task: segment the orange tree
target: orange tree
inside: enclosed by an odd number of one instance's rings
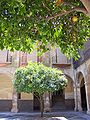
[[[34,63],[30,62],[28,66],[24,67],[18,68],[15,73],[14,85],[17,91],[17,92],[21,93],[22,92],[28,93],[32,93],[36,95],[36,98],[37,96],[40,102],[41,113],[41,117],[43,116],[44,104],[43,96],[46,91],[51,92],[56,91],[62,89],[66,86],[67,82],[67,80],[60,70],[58,70],[54,68],[47,67],[42,64],[38,63]],[[39,98],[38,96],[39,94]]]
[[[34,48],[34,46],[37,42],[37,41],[42,43],[39,47],[38,49],[40,49],[42,53],[49,49],[48,44],[48,43],[52,45],[58,45],[63,53],[71,57],[77,58],[78,54],[78,48],[82,48],[83,44],[85,43],[86,39],[90,37],[90,0],[1,0],[0,3],[0,49],[4,49],[4,48],[12,50],[19,50],[29,52]]]

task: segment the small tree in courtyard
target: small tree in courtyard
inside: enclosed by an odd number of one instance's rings
[[[43,96],[45,92],[52,92],[56,91],[60,89],[62,89],[66,86],[67,82],[67,80],[60,70],[54,69],[56,68],[47,67],[42,64],[38,63],[34,63],[30,62],[27,67],[21,67],[16,70],[15,75],[14,85],[17,91],[17,92],[21,93],[22,92],[28,93],[32,93],[36,95],[38,97],[37,95],[39,95],[40,107],[41,113],[41,117],[43,116],[44,104]]]

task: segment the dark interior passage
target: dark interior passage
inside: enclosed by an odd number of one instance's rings
[[[57,109],[57,111],[60,110],[64,110],[65,108],[65,101],[64,94],[64,90],[61,90],[53,92],[52,99],[52,110],[56,111]]]
[[[81,86],[80,90],[81,94],[81,102],[82,110],[85,111],[87,110],[87,106],[86,95],[86,90],[85,89],[84,78],[81,82]]]
[[[37,95],[38,96],[34,95],[33,106],[33,110],[37,111],[40,110],[40,105],[39,96]]]

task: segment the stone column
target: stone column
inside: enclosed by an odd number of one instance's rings
[[[74,93],[75,105],[75,111],[82,111],[81,102],[81,98],[80,89],[79,85],[75,85],[77,86],[74,86]]]
[[[50,95],[47,91],[44,95],[44,110],[45,112],[49,112],[50,110]]]
[[[78,99],[77,97],[78,101],[78,111],[82,111],[81,100],[81,95],[80,90],[80,86],[78,84],[77,89],[77,95]]]
[[[77,92],[77,88],[74,84],[74,94],[75,106],[74,110],[77,111],[78,111],[78,99]]]
[[[18,103],[18,98],[17,93],[14,87],[13,88],[12,101],[12,107],[11,112],[18,112],[18,104],[17,101]],[[14,64],[15,68],[18,68],[20,65],[20,51],[16,51],[14,55]]]
[[[86,93],[87,105],[87,114],[90,114],[90,81],[86,83],[85,82]]]
[[[16,51],[14,55],[14,65],[15,67],[19,67],[20,65],[20,57],[21,51]]]
[[[17,93],[14,87],[13,91],[12,100],[12,107],[11,112],[18,112],[18,102],[17,104],[18,100]]]

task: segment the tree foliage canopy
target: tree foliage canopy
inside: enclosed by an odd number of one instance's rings
[[[12,50],[19,50],[29,52],[33,49],[36,44],[41,42],[42,44],[37,48],[42,52],[44,52],[49,49],[48,44],[49,42],[52,46],[57,44],[59,48],[60,46],[61,51],[68,56],[72,56],[73,57],[77,56],[78,52],[78,48],[82,48],[82,47],[86,40],[86,38],[90,37],[90,0],[1,0],[0,3],[0,49],[4,49],[4,48]],[[74,19],[76,16],[77,20]]]
[[[47,67],[42,64],[38,63],[34,63],[30,62],[28,66],[24,67],[21,67],[16,70],[15,75],[14,85],[17,91],[17,92],[21,93],[22,92],[31,93],[35,93],[33,92],[40,94],[38,95],[43,95],[44,93],[48,91],[49,92],[58,91],[56,90],[62,89],[66,86],[67,82],[67,80],[60,70],[58,70],[54,68]]]
[[[44,93],[48,92],[52,92],[62,89],[66,86],[67,82],[67,80],[60,70],[57,70],[57,69],[44,66],[43,64],[30,62],[28,66],[20,68],[17,69],[15,73],[15,77],[14,84],[15,87],[17,92],[21,93],[22,92],[28,93],[32,93],[39,99],[40,103],[41,113],[41,117],[43,117],[44,106],[44,102],[43,97]]]

